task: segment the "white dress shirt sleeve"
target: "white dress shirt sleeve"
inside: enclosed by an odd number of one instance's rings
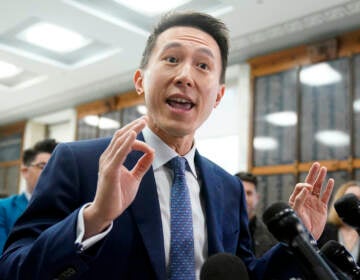
[[[83,213],[84,209],[90,205],[92,203],[88,203],[81,207],[81,208],[78,214],[77,223],[76,237],[75,244],[80,247],[80,251],[83,251],[89,248],[105,237],[111,230],[113,226],[112,222],[109,227],[104,231],[85,240],[83,240],[83,239],[85,232],[85,227]]]

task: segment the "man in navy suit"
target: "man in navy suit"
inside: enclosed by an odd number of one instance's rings
[[[235,253],[244,261],[253,279],[280,279],[285,268],[297,266],[282,245],[275,247],[257,261],[251,252],[244,193],[241,181],[199,154],[194,143],[195,132],[220,102],[225,92],[225,72],[228,54],[228,34],[224,24],[211,16],[199,13],[170,14],[163,18],[148,39],[140,67],[134,74],[134,84],[138,94],[144,94],[148,112],[147,116],[136,120],[117,131],[111,139],[99,139],[58,145],[40,179],[32,200],[25,213],[19,220],[8,240],[5,252],[0,260],[0,279],[174,279],[169,269],[171,240],[170,190],[173,175],[167,164],[174,156],[183,156],[187,160],[186,181],[190,194],[194,241],[193,246],[195,260],[193,268],[197,279],[202,265],[209,256],[219,252]],[[326,169],[317,163],[312,166],[305,183],[298,183],[290,198],[290,202],[314,237],[318,238],[324,227],[326,219],[327,204],[334,182],[329,180],[322,195],[320,191],[326,175]]]
[[[21,174],[25,181],[25,190],[22,194],[16,195],[6,198],[0,200],[0,253],[1,253],[7,238],[15,222],[24,211],[33,192],[36,184],[43,168],[44,168],[57,144],[54,139],[46,139],[36,143],[33,148],[27,149],[23,152],[22,159]]]

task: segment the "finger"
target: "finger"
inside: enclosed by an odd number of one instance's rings
[[[323,182],[324,182],[327,172],[327,168],[325,167],[321,167],[318,173],[318,175],[316,179],[314,185],[313,183],[313,188],[312,192],[316,195],[319,196],[321,192]]]
[[[317,176],[317,174],[320,168],[320,164],[318,162],[314,162],[309,170],[308,174],[305,179],[305,182],[311,185],[313,185],[315,183]]]
[[[312,186],[310,184],[304,183],[299,183],[295,186],[294,190],[291,195],[289,199],[289,203],[294,204],[295,200],[295,199],[304,188],[309,190],[310,191],[312,190]]]
[[[129,133],[133,131],[135,131],[136,135],[143,129],[144,129],[147,123],[147,118],[143,117],[132,122],[116,132],[115,133],[107,149],[107,153],[111,154],[116,152],[119,148],[119,147],[126,138]]]
[[[301,191],[294,199],[293,209],[297,212],[302,207],[305,202],[307,196],[310,192],[309,189],[305,188],[304,187]]]
[[[117,138],[118,139],[113,139],[111,143],[103,153],[100,158],[99,169],[103,169],[103,168],[107,169],[109,164],[110,165],[114,163],[113,162],[114,157],[118,156],[117,152],[121,149],[125,147],[123,146],[128,144],[127,143],[126,141],[129,135],[130,134],[124,134]]]
[[[122,140],[118,148],[115,152],[113,157],[111,159],[110,165],[111,163],[114,167],[118,167],[120,165],[122,165],[125,160],[127,156],[130,152],[135,141],[137,135],[135,131],[130,131],[123,142]]]
[[[323,194],[321,198],[321,201],[326,204],[328,204],[329,200],[331,196],[332,191],[334,186],[334,179],[330,178],[327,183],[326,187]]]
[[[141,180],[150,167],[154,159],[155,155],[155,154],[154,150],[151,150],[143,155],[138,161],[134,167],[131,172],[134,177],[139,181]]]

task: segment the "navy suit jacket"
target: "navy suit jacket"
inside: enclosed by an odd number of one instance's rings
[[[7,248],[0,260],[0,279],[108,279],[166,279],[165,255],[161,217],[154,176],[152,169],[147,172],[142,181],[135,199],[125,212],[114,221],[113,228],[106,237],[87,250],[81,251],[75,243],[78,211],[84,204],[93,200],[96,191],[99,158],[110,142],[110,138],[59,144],[46,167],[43,171],[29,205],[23,216],[17,222],[7,242]],[[270,274],[274,275],[285,268],[289,256],[281,246],[275,248],[261,259],[256,260],[250,250],[250,240],[243,188],[239,180],[197,153],[194,160],[198,169],[202,187],[201,194],[205,203],[208,238],[208,250],[209,256],[218,252],[227,252],[240,255],[255,279],[271,279]],[[133,167],[142,153],[134,150],[128,156],[124,164],[129,169]],[[143,140],[141,133],[139,138]]]
[[[15,222],[24,211],[28,205],[28,201],[24,193],[18,195],[14,195],[7,198],[0,199],[0,254],[3,250],[3,248],[9,234]]]

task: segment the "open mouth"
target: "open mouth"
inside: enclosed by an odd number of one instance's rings
[[[172,108],[184,110],[188,110],[192,109],[195,105],[195,104],[188,100],[181,98],[170,98],[172,99],[167,99],[166,103],[172,107]]]

